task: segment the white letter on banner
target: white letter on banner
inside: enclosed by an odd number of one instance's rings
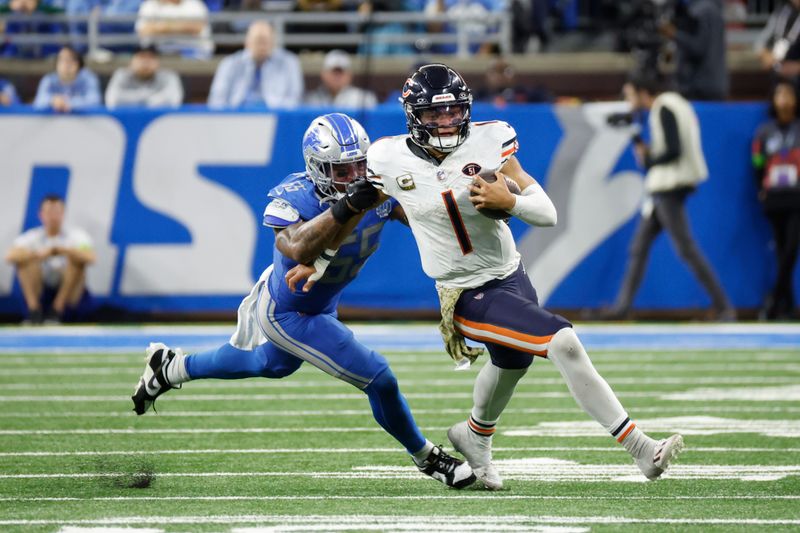
[[[250,288],[254,282],[251,270],[259,224],[250,206],[231,190],[200,175],[197,169],[200,164],[243,166],[266,165],[271,158],[276,120],[273,115],[237,114],[225,115],[203,114],[166,115],[153,121],[142,133],[139,143],[133,186],[136,197],[146,207],[172,218],[186,227],[192,238],[191,244],[150,244],[127,246],[119,292],[125,295],[185,295],[240,294]]]
[[[70,169],[66,199],[66,225],[77,226],[87,231],[93,239],[97,255],[97,262],[87,270],[87,284],[94,294],[102,296],[110,295],[118,250],[109,242],[119,186],[126,133],[115,119],[106,116],[65,117],[12,115],[0,117],[0,179],[3,187],[0,196],[0,247],[5,251],[17,235],[22,232],[34,166],[61,166]],[[10,294],[13,280],[13,268],[2,260],[0,264],[0,296]]]
[[[547,189],[559,212],[559,222],[557,227],[548,232],[534,231],[526,233],[517,244],[531,279],[535,281],[540,300],[544,303],[560,284],[584,259],[636,213],[641,200],[643,189],[641,174],[631,169],[611,174],[621,155],[629,146],[634,127],[616,128],[609,126],[606,119],[611,113],[629,111],[629,107],[623,103],[610,102],[584,105],[577,108],[564,108],[556,112],[565,134],[551,162],[547,183]]]

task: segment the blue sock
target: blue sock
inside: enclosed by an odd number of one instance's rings
[[[415,422],[405,399],[400,392],[397,381],[391,370],[388,368],[376,377],[364,391],[368,396],[375,420],[391,435],[405,447],[410,455],[420,451],[426,445],[426,440],[417,426]]]

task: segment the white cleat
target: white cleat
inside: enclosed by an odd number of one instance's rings
[[[679,434],[675,434],[666,439],[655,442],[652,454],[645,454],[645,456],[636,460],[637,465],[645,476],[650,480],[656,480],[665,472],[671,463],[684,448],[684,444],[683,437]]]
[[[466,421],[462,421],[452,426],[448,431],[448,437],[454,448],[466,458],[478,480],[482,482],[487,490],[500,490],[503,486],[503,482],[497,470],[492,463],[491,443],[493,438],[479,436],[470,430]]]

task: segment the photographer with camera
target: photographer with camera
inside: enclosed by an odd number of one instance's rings
[[[645,189],[649,195],[641,209],[641,220],[634,236],[622,284],[613,307],[603,312],[603,317],[609,319],[625,318],[629,313],[635,295],[642,281],[651,245],[662,230],[666,230],[679,256],[687,265],[711,297],[713,310],[712,319],[724,321],[735,320],[735,312],[716,276],[692,236],[685,208],[685,201],[698,185],[707,179],[708,172],[701,145],[698,119],[689,102],[678,93],[663,90],[663,79],[638,75],[632,77],[624,87],[625,97],[635,113],[649,110],[649,131],[651,142],[649,147],[638,135],[634,137],[634,151],[638,163],[646,169]]]
[[[725,26],[722,0],[687,0],[677,4],[675,12],[675,22],[664,22],[659,25],[659,32],[668,39],[674,40],[677,52],[677,62],[676,78],[679,92],[686,98],[692,100],[725,100],[728,94],[729,84],[726,57]]]

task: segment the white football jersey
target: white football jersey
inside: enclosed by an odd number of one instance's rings
[[[416,240],[424,272],[444,287],[475,288],[491,280],[505,278],[517,269],[520,259],[512,234],[506,223],[481,215],[470,201],[468,188],[476,174],[499,170],[518,149],[516,133],[510,125],[503,121],[471,123],[469,135],[464,143],[439,163],[413,142],[408,135],[385,137],[374,142],[368,152],[368,168],[375,182],[388,195],[396,199],[403,207]]]

